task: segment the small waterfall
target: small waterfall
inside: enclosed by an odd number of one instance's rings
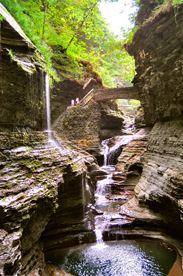
[[[51,116],[50,101],[50,92],[49,77],[47,73],[45,77],[45,78],[46,98],[46,111],[47,127],[47,131],[46,129],[48,136],[48,141],[52,141],[52,137],[51,124]]]
[[[96,237],[97,247],[103,247],[105,244],[103,240],[103,232],[106,231],[111,223],[111,219],[113,219],[116,215],[116,210],[112,203],[113,199],[110,198],[112,191],[111,187],[115,184],[115,180],[113,178],[113,174],[115,171],[115,165],[120,154],[124,146],[131,142],[138,135],[127,135],[125,136],[120,136],[115,138],[102,141],[102,151],[104,158],[104,164],[101,168],[107,172],[107,174],[104,179],[97,181],[97,186],[95,194],[95,206],[98,210],[102,211],[103,214],[95,217],[95,233]]]
[[[111,194],[111,185],[114,181],[113,182],[112,176],[114,169],[114,167],[108,164],[108,157],[110,149],[108,145],[109,140],[104,140],[102,143],[103,148],[102,151],[104,158],[104,164],[103,168],[107,173],[106,177],[104,179],[97,181],[97,186],[95,194],[96,202],[95,200],[95,205],[97,208],[102,210],[103,208],[105,209],[109,202],[107,198],[107,195]],[[106,246],[103,240],[103,233],[106,229],[107,225],[108,225],[110,220],[110,216],[106,214],[104,213],[101,217],[100,215],[95,217],[95,233],[97,245],[98,248],[102,248]]]
[[[108,140],[104,140],[103,142],[102,140],[102,151],[104,158],[104,166],[107,166],[108,164],[108,155],[109,151]]]
[[[95,233],[97,246],[98,248],[102,248],[105,247],[105,244],[103,240],[103,233],[110,220],[110,217],[106,216],[97,216],[95,220]]]
[[[96,206],[99,206],[105,204],[107,200],[105,196],[111,192],[111,186],[110,186],[113,182],[112,178],[112,174],[110,172],[103,180],[99,180],[97,183],[97,188],[95,193],[96,201]]]

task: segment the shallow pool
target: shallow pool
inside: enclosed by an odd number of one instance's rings
[[[125,276],[163,276],[167,275],[171,268],[176,258],[176,252],[171,248],[165,244],[161,242],[154,240],[136,240],[138,241],[130,240],[125,240],[121,241],[108,242],[102,245],[94,244],[85,245],[79,246],[69,250],[64,258],[61,262],[61,267],[66,271],[74,275],[81,276],[118,276],[116,275]]]

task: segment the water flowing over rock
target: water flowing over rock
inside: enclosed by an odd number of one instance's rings
[[[90,87],[90,76],[97,85],[103,85],[97,75],[87,73],[85,84],[70,80],[63,81],[65,92],[70,91],[68,97],[57,95],[60,84],[56,85],[52,98],[54,104],[53,109],[54,132],[51,132],[51,119],[48,115],[47,125],[52,139],[48,139],[47,133],[42,131],[45,126],[45,83],[49,87],[42,69],[42,58],[35,55],[35,47],[5,9],[4,19],[1,23],[1,61],[0,70],[2,70],[0,93],[1,106],[0,123],[0,259],[0,276],[19,275],[44,275],[44,273],[54,273],[51,265],[45,270],[46,262],[55,261],[67,248],[84,243],[97,241],[101,246],[105,240],[122,239],[126,236],[135,237],[135,235],[161,238],[158,231],[182,238],[183,222],[183,98],[182,66],[183,52],[182,46],[183,36],[183,4],[176,7],[169,6],[148,19],[151,11],[157,4],[153,1],[142,0],[137,23],[143,23],[135,35],[132,43],[127,50],[135,57],[137,74],[134,80],[134,86],[138,89],[143,110],[139,110],[141,116],[144,111],[145,121],[141,118],[136,120],[141,126],[145,124],[152,126],[152,130],[146,129],[134,135],[131,127],[131,135],[120,136],[123,123],[123,115],[113,102],[94,103],[84,107],[80,105],[70,107],[60,116],[74,95],[82,95],[87,91],[79,90],[85,86]],[[101,143],[102,139],[108,139],[103,142],[104,166],[99,167],[91,153],[95,156],[101,155]],[[0,3],[0,12],[4,11]],[[47,97],[49,110],[50,101]],[[65,99],[62,104],[58,101]],[[60,269],[57,273],[64,273]]]

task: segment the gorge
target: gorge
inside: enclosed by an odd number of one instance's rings
[[[154,11],[158,1],[141,0],[136,22],[138,27],[131,42],[124,46],[135,59],[136,74],[132,84],[109,89],[104,86],[101,79],[88,62],[80,61],[86,78],[82,81],[70,76],[66,78],[57,63],[57,71],[62,77],[58,82],[54,82],[46,70],[43,56],[27,36],[8,10],[8,1],[2,1],[4,6],[0,3],[1,24],[0,69],[0,198],[0,275],[26,275],[30,276],[45,275],[120,275],[125,276],[158,275],[183,276],[183,92],[183,47],[183,3],[176,4],[170,3]],[[84,105],[80,102],[71,107],[70,101],[77,98],[81,99],[94,89],[94,97]],[[120,106],[111,93],[119,93],[127,88],[131,92],[117,98],[130,99]],[[133,106],[129,100],[139,99],[141,105]]]

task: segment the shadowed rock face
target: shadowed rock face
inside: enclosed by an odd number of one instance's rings
[[[183,208],[182,204],[183,192],[183,158],[182,160],[183,152],[183,126],[182,121],[170,121],[172,122],[156,123],[149,136],[147,151],[145,155],[144,166],[142,175],[135,189],[135,198],[121,207],[121,214],[126,215],[134,221],[136,226],[145,226],[150,228],[148,229],[157,228],[162,228],[166,232],[174,236],[182,238],[183,224]]]
[[[43,98],[44,94],[44,76],[38,58],[35,57],[35,50],[34,46],[22,38],[19,33],[16,32],[9,23],[4,20],[1,23],[1,56],[0,69],[1,73],[0,78],[0,100],[1,104],[0,123],[0,130],[6,129],[12,130],[18,128],[20,129],[25,128],[29,128],[38,130],[44,128],[44,120],[43,116],[44,104]]]
[[[183,38],[183,4],[175,7],[170,6],[165,8],[155,15],[147,20],[139,29],[135,35],[134,39],[128,50],[135,57],[137,68],[137,74],[134,80],[134,84],[138,87],[142,105],[144,109],[146,124],[155,124],[149,136],[145,158],[143,172],[140,180],[135,189],[135,199],[122,207],[122,213],[131,215],[137,221],[143,221],[142,226],[146,221],[152,228],[154,219],[151,215],[147,218],[142,214],[149,208],[154,215],[162,221],[158,226],[164,226],[164,230],[182,237],[183,225],[182,217],[183,183],[183,122],[182,118],[183,114],[183,93],[182,70],[183,50],[182,46]],[[142,217],[139,216],[140,212]]]
[[[52,248],[56,245],[54,239],[56,235],[56,240],[62,240],[62,246],[64,238],[71,237],[67,245],[72,245],[74,238],[76,244],[83,241],[79,238],[81,231],[83,234],[83,240],[92,236],[87,225],[87,220],[84,224],[84,218],[87,218],[87,206],[92,200],[92,184],[88,173],[93,162],[93,158],[89,155],[85,154],[80,154],[72,149],[62,142],[60,150],[51,145],[47,145],[47,138],[42,132],[36,133],[7,133],[3,132],[0,136],[0,181],[1,185],[0,196],[0,233],[1,243],[0,248],[1,252],[0,271],[0,275],[13,275],[17,273],[22,275],[26,275],[33,270],[37,269],[42,273],[45,264],[44,259],[44,254],[40,240],[42,233],[47,237],[46,241],[42,238],[42,244],[45,244],[45,251],[47,251],[48,245]],[[54,223],[54,229],[49,228],[53,223],[49,222],[52,216]],[[3,144],[5,135],[7,143]],[[47,224],[51,225],[44,230]],[[71,239],[72,232],[75,236]],[[87,183],[83,182],[87,177]]]
[[[171,121],[173,122],[159,123],[156,124],[151,132],[148,144],[148,151],[146,155],[146,161],[141,179],[135,189],[136,195],[140,203],[148,205],[151,209],[159,212],[162,214],[169,225],[170,230],[173,225],[173,231],[182,234],[183,229],[182,216],[182,203],[183,195],[183,125],[182,121]],[[177,225],[176,229],[173,224]]]
[[[140,9],[137,16],[136,21],[137,24],[141,24],[147,19],[148,19],[152,12],[159,4],[163,3],[163,0],[141,0],[140,3]]]
[[[136,71],[137,73],[134,80],[134,84],[139,90],[140,99],[145,113],[145,119],[147,124],[154,124],[156,121],[169,120],[183,116],[183,96],[182,89],[183,91],[182,70],[183,50],[182,46],[183,40],[183,4],[176,7],[171,7],[164,9],[156,15],[146,21],[135,34],[132,44],[128,48],[129,53],[135,57],[136,63]]]

